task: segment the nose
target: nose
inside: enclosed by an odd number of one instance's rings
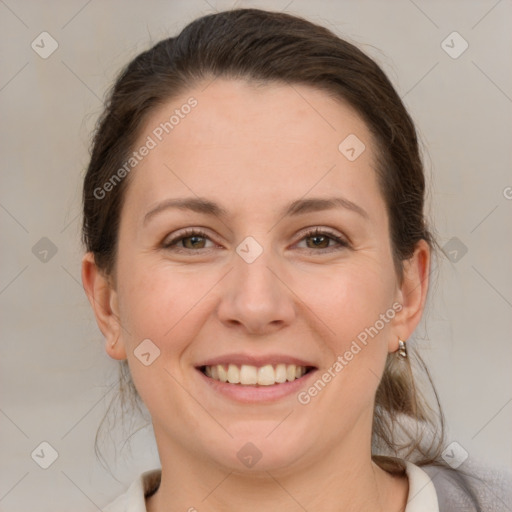
[[[234,255],[234,268],[226,277],[220,303],[217,311],[220,320],[230,328],[237,326],[246,333],[263,335],[275,332],[292,323],[296,314],[296,310],[293,298],[293,293],[287,285],[285,272],[280,267],[269,251],[264,251],[253,263],[248,263],[238,255]]]

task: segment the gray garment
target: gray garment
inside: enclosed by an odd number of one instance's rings
[[[468,458],[457,470],[434,465],[420,466],[431,478],[438,496],[439,512],[512,512],[512,474],[509,470],[492,468],[479,463],[472,462]]]

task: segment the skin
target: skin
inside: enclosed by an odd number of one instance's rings
[[[300,511],[405,510],[408,490],[407,477],[393,477],[371,461],[371,432],[374,398],[388,353],[398,350],[398,337],[407,340],[418,324],[424,307],[428,281],[429,247],[420,241],[412,258],[405,262],[402,283],[394,271],[386,208],[374,171],[374,144],[367,126],[350,107],[309,86],[271,84],[256,86],[240,80],[217,79],[206,87],[204,83],[153,112],[141,132],[139,148],[155,128],[193,95],[199,103],[132,172],[122,211],[115,276],[106,276],[95,266],[93,254],[85,254],[82,265],[82,281],[112,359],[127,359],[136,386],[152,417],[162,468],[162,481],[158,492],[146,502],[149,512],[188,510]],[[209,358],[235,352],[292,355],[312,362],[322,375],[347,349],[360,332],[371,325],[397,301],[403,308],[307,406],[298,403],[296,393],[272,403],[242,404],[225,397],[206,386],[194,366]],[[169,208],[143,223],[144,215],[163,199],[199,196],[215,201],[228,211],[227,218]],[[300,198],[342,196],[365,210],[367,216],[339,207],[284,218],[280,212],[288,203]],[[250,265],[236,253],[236,247],[249,235],[261,245],[263,253]],[[352,163],[337,148],[350,133],[365,143],[366,150]],[[160,350],[160,356],[147,367],[133,355],[137,345],[148,337]],[[306,228],[328,229],[348,240],[347,248],[322,238],[319,249],[313,236],[304,239]],[[246,442],[252,442],[263,456],[252,469],[242,465],[236,454]],[[200,226],[209,238],[186,239],[172,249],[161,247],[173,235]]]

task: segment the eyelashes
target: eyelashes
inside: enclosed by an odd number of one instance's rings
[[[313,246],[302,248],[311,253],[318,253],[322,254],[344,249],[349,248],[349,242],[332,231],[323,228],[315,228],[302,233],[299,242],[309,239],[315,240]],[[211,250],[212,247],[200,247],[192,245],[199,243],[200,246],[203,241],[209,241],[213,243],[208,234],[199,228],[190,228],[176,235],[172,238],[162,244],[162,248],[175,252],[182,253],[200,253]],[[189,240],[193,242],[191,247],[186,247],[186,242]],[[337,243],[334,247],[330,246],[331,242]]]
[[[182,252],[193,251],[194,249],[176,247],[178,243],[188,239],[197,238],[201,238],[209,240],[208,235],[203,231],[199,229],[188,229],[176,236],[170,240],[164,243],[163,248],[173,250],[177,249]],[[202,247],[197,249],[203,249]]]

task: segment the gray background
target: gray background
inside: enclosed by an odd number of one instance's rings
[[[88,158],[89,137],[101,108],[101,100],[120,67],[157,40],[172,35],[197,16],[228,8],[253,6],[299,14],[333,29],[376,58],[391,78],[418,126],[431,186],[430,208],[440,241],[448,256],[440,259],[425,324],[415,335],[437,384],[449,427],[448,442],[456,441],[474,459],[495,467],[512,466],[512,396],[511,373],[512,291],[511,252],[512,214],[511,135],[512,115],[512,1],[304,1],[242,2],[205,0],[136,2],[106,1],[0,1],[0,76],[1,144],[0,233],[3,250],[0,271],[1,330],[0,461],[0,507],[1,511],[98,510],[121,492],[141,471],[158,466],[158,458],[149,428],[141,428],[121,450],[125,435],[120,431],[117,462],[108,449],[113,476],[98,464],[93,449],[95,431],[115,390],[117,363],[108,358],[80,282],[80,184]],[[49,469],[42,469],[30,455],[45,440],[59,453]],[[441,43],[456,30],[470,46],[457,59],[447,54]],[[46,30],[60,46],[45,60],[30,47]],[[462,40],[447,39],[453,53],[461,49]],[[58,251],[53,256],[49,242],[41,239],[46,236]],[[144,420],[136,420],[131,431],[144,425]]]

